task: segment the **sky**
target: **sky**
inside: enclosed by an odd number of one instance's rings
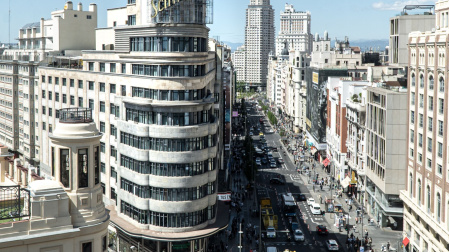
[[[275,12],[275,27],[279,27],[279,14],[284,8],[286,3],[293,4],[296,11],[310,11],[312,19],[311,24],[312,34],[318,33],[322,35],[326,29],[331,39],[342,39],[347,35],[350,40],[363,40],[388,39],[389,31],[389,19],[400,13],[405,5],[420,4],[435,4],[436,0],[342,0],[338,1],[332,0],[270,0]],[[8,6],[10,1],[11,9],[11,42],[15,42],[20,28],[27,23],[37,22],[42,18],[49,19],[51,11],[63,9],[65,0],[0,0],[0,42],[8,42]],[[246,10],[249,0],[214,0],[214,23],[210,25],[210,37],[218,38],[222,41],[244,43],[245,17]],[[120,7],[126,4],[127,0],[72,0],[76,9],[78,2],[82,2],[85,11],[93,1],[98,7],[98,27],[106,27],[106,9]]]

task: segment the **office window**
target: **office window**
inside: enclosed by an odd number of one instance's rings
[[[432,75],[429,77],[429,89],[432,90],[434,89],[434,79]]]
[[[67,83],[66,78],[62,78],[62,85],[65,86],[66,86],[66,81]]]
[[[125,85],[121,85],[121,96],[126,96],[126,86]]]
[[[74,79],[70,79],[70,87],[74,87]]]
[[[431,111],[433,111],[433,96],[428,96],[428,109]]]
[[[423,136],[420,132],[418,135],[418,143],[419,147],[422,147],[423,145]]]
[[[56,110],[55,113],[55,117],[58,118],[59,118],[59,110]]]
[[[58,85],[59,85],[59,77],[55,77],[55,84]]]
[[[432,160],[428,158],[427,159],[427,169],[431,169],[432,164]]]
[[[116,64],[114,63],[110,63],[110,71],[111,73],[115,73],[116,71]]]
[[[105,122],[100,122],[100,132],[105,133]]]
[[[89,81],[88,84],[88,89],[90,90],[94,90],[94,82],[93,81]]]
[[[423,128],[423,114],[420,113],[419,116],[419,127],[422,128]]]
[[[79,89],[83,89],[83,80],[78,80],[78,87]]]
[[[414,111],[411,111],[410,120],[412,125],[413,123],[414,125],[415,119],[415,115]]]
[[[127,24],[130,25],[136,25],[136,15],[130,15],[128,16],[128,20]]]
[[[70,105],[73,105],[74,107],[75,103],[75,97],[74,96],[70,96]]]
[[[443,144],[440,142],[438,142],[438,157],[442,158],[443,156]]]
[[[414,73],[412,73],[411,78],[411,86],[414,87],[415,87],[416,81],[416,77]]]
[[[89,71],[94,71],[94,62],[89,62],[88,65]]]
[[[101,153],[105,153],[105,143],[101,142],[100,143],[100,149]]]
[[[105,112],[105,102],[101,101],[100,102],[100,112]]]
[[[116,84],[110,84],[110,92],[111,94],[115,94],[116,92]]]
[[[124,64],[121,64],[121,73],[124,73],[125,75],[126,71],[126,64],[122,63]]]
[[[82,243],[82,252],[93,252],[92,243],[93,242],[84,242],[86,243]]]
[[[60,181],[63,185],[64,187],[69,188],[70,186],[70,162],[69,158],[70,156],[69,149],[60,149]]]
[[[443,114],[444,110],[444,99],[440,98],[439,99],[438,106],[439,114]]]
[[[410,130],[410,142],[413,143],[414,143],[414,130]]]
[[[46,99],[46,91],[44,90],[42,90],[42,99]]]
[[[428,138],[427,148],[429,152],[432,152],[432,138]]]
[[[88,183],[89,179],[88,172],[89,168],[88,163],[88,149],[79,149],[78,152],[78,173],[79,185],[78,183],[79,188],[83,188],[88,187]]]
[[[410,157],[413,158],[414,156],[414,149],[410,148]]]
[[[79,107],[83,107],[83,99],[84,98],[80,97],[78,99],[78,105]]]
[[[105,92],[105,83],[101,82],[100,83],[100,92]]]
[[[89,105],[88,105],[90,109],[94,110],[94,100],[93,99],[89,99]]]
[[[428,117],[428,130],[431,131],[432,131],[433,127],[433,118],[432,117]]]
[[[422,108],[424,107],[424,103],[423,94],[419,94],[419,107]]]
[[[420,80],[420,88],[424,88],[424,77],[421,73],[420,78],[419,82]]]
[[[442,175],[442,168],[443,170],[442,165],[438,164],[437,167],[437,173],[440,175]]]
[[[421,163],[422,163],[422,153],[418,153],[418,162]]]
[[[413,92],[411,92],[411,105],[415,105],[415,93]]]
[[[49,116],[52,117],[52,108],[48,108],[49,112]]]
[[[105,63],[100,63],[100,72],[105,72]]]
[[[48,94],[48,100],[52,100],[52,91],[49,91]]]
[[[63,103],[66,104],[67,103],[67,99],[66,94],[63,94]]]
[[[44,106],[42,106],[42,114],[45,115],[46,115],[46,107]]]
[[[438,134],[439,136],[443,136],[443,121],[439,120],[438,121]]]
[[[444,92],[444,78],[442,77],[440,77],[439,82],[439,90],[440,92]]]

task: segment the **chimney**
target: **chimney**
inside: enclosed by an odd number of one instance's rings
[[[97,11],[97,5],[93,3],[89,5],[89,11],[92,12],[96,13]]]
[[[79,2],[78,5],[78,11],[83,11],[83,7],[81,2]]]
[[[69,2],[66,2],[64,9],[65,10],[73,10],[73,5],[72,1],[67,1]]]

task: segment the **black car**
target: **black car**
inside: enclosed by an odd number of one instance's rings
[[[303,194],[299,194],[297,200],[300,201],[306,201],[307,199],[305,195]]]
[[[277,184],[284,185],[285,183],[282,179],[278,178],[271,178],[270,181],[271,184]]]
[[[329,232],[326,226],[322,225],[318,225],[316,228],[316,230],[317,234],[322,235],[328,235]]]

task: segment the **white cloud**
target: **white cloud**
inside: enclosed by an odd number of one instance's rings
[[[400,1],[395,1],[392,3],[377,2],[372,4],[372,6],[374,9],[385,10],[395,10],[399,11],[403,9],[405,5],[411,5],[430,4],[435,4],[435,1],[427,0],[398,0]]]

